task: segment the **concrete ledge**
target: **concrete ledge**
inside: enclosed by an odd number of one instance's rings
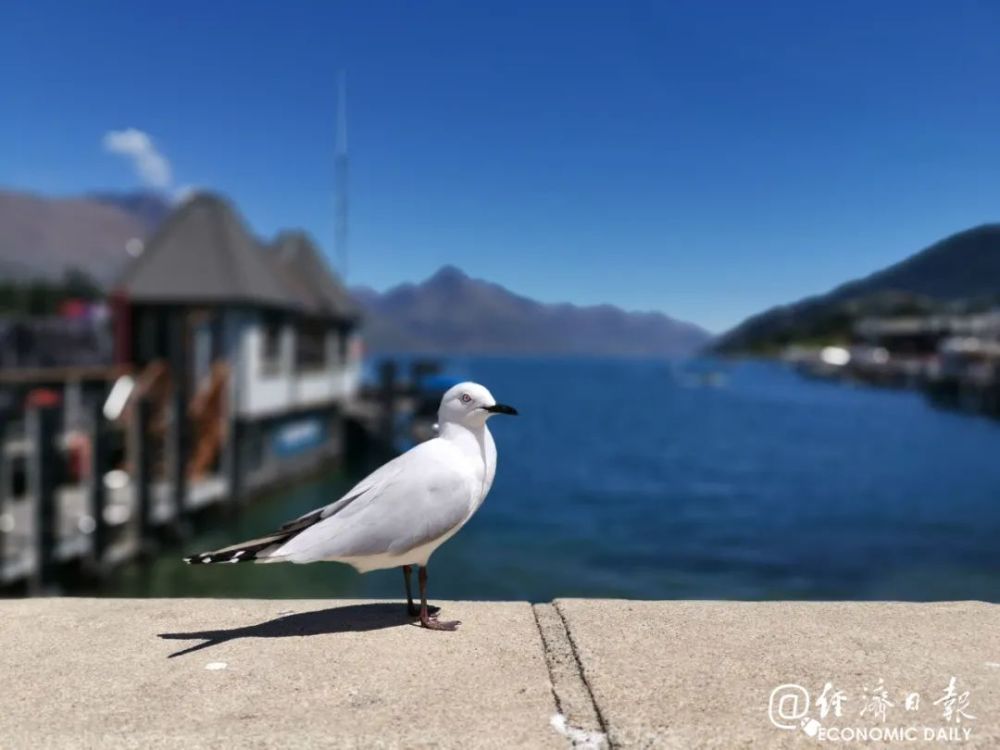
[[[799,747],[808,745],[942,747],[937,730],[971,730],[970,738],[954,744],[963,747],[1000,748],[1000,606],[975,602],[945,603],[671,602],[560,600],[554,603],[568,625],[576,652],[613,746],[673,748]],[[778,721],[793,728],[778,729],[768,716],[772,691],[789,683],[807,690],[809,703],[805,717],[819,720],[822,737],[811,739],[802,731],[801,721]],[[943,704],[935,705],[954,675],[959,692],[969,691],[969,712],[977,718],[959,723],[943,719]],[[857,741],[855,729],[917,728],[905,741]],[[877,689],[880,678],[889,696],[884,723],[871,710],[859,715],[866,704],[865,687]],[[821,717],[817,701],[828,681],[832,684],[828,696],[843,690],[842,716]],[[905,693],[919,692],[919,709],[905,711]],[[791,687],[783,692],[798,694],[800,707],[805,708],[803,694]],[[925,741],[925,728],[935,730],[932,741]]]
[[[658,602],[559,599],[554,604],[445,602],[443,616],[464,621],[457,633],[428,632],[410,625],[400,603],[302,600],[27,599],[0,601],[0,673],[6,678],[0,693],[0,748],[214,748],[607,747],[800,747],[828,742],[842,746],[941,746],[941,734],[927,740],[925,730],[957,732],[952,747],[1000,747],[1000,605],[981,604]],[[791,682],[810,694],[790,728],[776,727],[768,708],[774,688]],[[845,695],[841,716],[821,717],[817,699],[827,682]],[[911,728],[917,736],[867,742],[835,733]],[[880,678],[890,702],[884,721],[861,709]],[[966,719],[944,718],[949,678],[956,677],[955,707],[967,690]],[[906,711],[906,693],[920,693],[919,707]],[[801,725],[815,719],[811,739]]]

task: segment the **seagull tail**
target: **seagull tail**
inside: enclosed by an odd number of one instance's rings
[[[268,557],[280,547],[295,534],[278,533],[273,535],[245,542],[218,550],[206,552],[184,558],[184,562],[191,564],[235,563],[248,562],[272,562],[276,559]]]
[[[274,556],[274,552],[281,548],[285,543],[306,529],[322,520],[326,509],[320,509],[306,514],[283,525],[273,534],[213,551],[205,552],[184,558],[185,563],[191,564],[235,563],[242,562],[279,562],[285,559],[284,556]]]

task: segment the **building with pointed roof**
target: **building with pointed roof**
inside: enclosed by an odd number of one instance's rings
[[[284,232],[270,245],[257,240],[228,200],[213,194],[198,194],[179,206],[145,245],[118,282],[113,297],[117,358],[141,374],[155,368],[169,372],[172,399],[193,403],[219,373],[225,370],[228,433],[240,436],[238,450],[247,466],[262,470],[290,452],[318,449],[339,440],[338,418],[346,403],[356,397],[360,373],[359,308],[310,238],[302,232]],[[187,440],[181,434],[174,449],[184,455],[197,454],[196,435]]]
[[[304,231],[283,231],[272,244],[275,263],[284,280],[288,293],[310,313],[345,320],[357,320],[360,316],[360,309],[343,285],[322,258],[318,249],[309,236]]]
[[[126,270],[118,285],[119,290],[135,303],[150,304],[173,304],[244,305],[282,309],[294,307],[293,300],[276,275],[257,240],[253,237],[233,207],[221,197],[211,194],[198,194],[180,206],[148,241],[141,254]]]

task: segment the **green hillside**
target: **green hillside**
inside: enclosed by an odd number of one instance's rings
[[[855,319],[864,315],[927,312],[957,305],[966,308],[984,307],[1000,299],[1000,224],[986,224],[952,235],[900,262],[866,277],[846,283],[823,295],[807,298],[791,304],[773,308],[748,319],[715,340],[711,348],[722,353],[772,353],[791,343],[829,343],[847,339]]]

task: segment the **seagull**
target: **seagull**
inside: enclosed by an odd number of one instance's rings
[[[274,534],[184,559],[189,564],[257,562],[255,563],[332,561],[350,564],[361,573],[401,566],[404,576],[409,616],[419,618],[420,626],[434,630],[455,630],[459,621],[439,621],[436,612],[429,612],[426,595],[428,561],[434,551],[462,528],[482,504],[493,483],[498,452],[486,421],[496,414],[518,415],[515,408],[498,403],[487,388],[477,383],[464,382],[450,388],[443,396],[438,412],[439,436],[417,445],[375,470],[339,499],[284,524]],[[420,608],[415,607],[411,588],[412,566],[418,566]]]

